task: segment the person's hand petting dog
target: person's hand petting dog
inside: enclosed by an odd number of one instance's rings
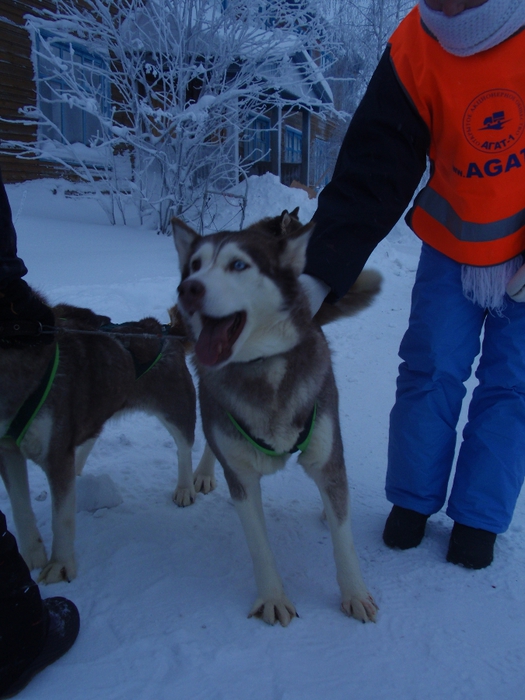
[[[11,332],[12,326],[18,322],[35,322],[44,326],[54,327],[55,319],[52,309],[40,299],[23,279],[15,279],[0,289],[0,346],[5,347],[15,347],[22,348],[32,345],[53,343],[54,333],[42,333],[39,326],[35,326],[35,334],[13,335]]]

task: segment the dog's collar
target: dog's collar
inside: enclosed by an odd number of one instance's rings
[[[227,412],[228,417],[234,426],[252,446],[265,454],[269,456],[276,457],[284,456],[299,451],[304,452],[309,445],[314,428],[317,410],[317,402],[315,402],[313,409],[303,429],[298,437],[296,444],[288,452],[277,452],[269,445],[262,440],[254,438],[244,426],[235,419],[231,413]]]
[[[38,387],[26,400],[13,419],[2,439],[12,439],[18,447],[19,446],[31,424],[35,418],[46,399],[52,387],[57,371],[59,363],[59,346],[57,342],[54,354]]]

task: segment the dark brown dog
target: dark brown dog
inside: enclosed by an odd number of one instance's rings
[[[75,475],[80,472],[97,437],[108,419],[122,412],[139,410],[156,416],[165,426],[175,440],[178,450],[178,485],[173,497],[178,505],[189,505],[195,498],[191,461],[196,415],[196,397],[193,382],[185,361],[185,349],[177,336],[181,329],[172,327],[165,335],[157,319],[147,318],[111,330],[131,335],[117,337],[100,330],[110,319],[83,308],[61,305],[54,308],[57,326],[63,330],[53,344],[16,349],[0,349],[0,436],[8,435],[0,440],[0,471],[11,500],[20,550],[30,569],[41,568],[40,580],[48,583],[75,578],[77,570],[74,551],[75,515]],[[31,508],[26,463],[28,458],[40,465],[46,473],[50,486],[52,503],[53,546],[49,561]],[[31,409],[18,428],[14,419],[30,397],[38,394],[42,379],[56,360],[58,365],[53,383],[39,410],[31,422]],[[213,468],[213,457],[207,450],[201,462],[201,473]],[[93,335],[75,331],[97,331]],[[207,491],[213,486],[207,477]],[[141,337],[144,333],[155,337]]]

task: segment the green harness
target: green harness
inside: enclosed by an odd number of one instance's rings
[[[228,411],[227,415],[234,426],[253,447],[269,456],[276,457],[284,456],[299,451],[304,452],[307,448],[310,442],[315,424],[317,408],[317,402],[316,402],[304,428],[300,434],[296,443],[288,452],[277,452],[270,446],[263,441],[252,437],[245,426],[244,428]]]
[[[162,350],[164,346],[164,340],[162,340],[159,346],[158,354],[156,356],[152,361],[144,363],[139,363],[129,348],[125,348],[131,353],[134,364],[135,369],[136,379],[137,380],[152,369],[161,359],[163,356]]]
[[[57,342],[55,352],[38,387],[26,400],[16,414],[2,439],[12,439],[18,447],[46,399],[54,381],[57,371],[59,363],[59,347]]]
[[[161,338],[159,345],[158,352],[152,361],[144,363],[139,363],[132,351],[128,347],[124,346],[131,355],[134,363],[136,378],[137,380],[152,369],[162,357],[162,352],[165,342],[165,338]],[[99,330],[106,332],[113,332],[121,327],[129,325],[129,323],[117,324],[109,323],[101,326]],[[167,335],[167,331],[170,327],[168,324],[163,327],[163,335]]]

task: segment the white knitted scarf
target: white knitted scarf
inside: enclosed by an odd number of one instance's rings
[[[443,12],[430,9],[426,4],[425,0],[419,0],[420,15],[424,23],[446,51],[458,56],[469,56],[493,47],[510,37],[525,25],[525,2],[521,0],[488,0],[484,4],[477,7],[465,10],[459,14],[451,17],[445,16]]]
[[[422,20],[446,51],[458,56],[469,56],[493,47],[510,37],[525,25],[525,0],[489,0],[479,7],[468,9],[453,17],[448,17],[441,12],[432,10],[426,5],[425,0],[420,0],[419,7]],[[519,256],[499,265],[483,267],[462,265],[462,282],[464,295],[474,303],[500,314],[505,307],[505,291],[507,283],[523,263],[523,256]]]
[[[463,293],[470,301],[501,316],[506,304],[505,294],[507,284],[511,278],[523,264],[523,257],[520,253],[517,257],[498,265],[483,267],[478,267],[462,264],[461,274]]]

